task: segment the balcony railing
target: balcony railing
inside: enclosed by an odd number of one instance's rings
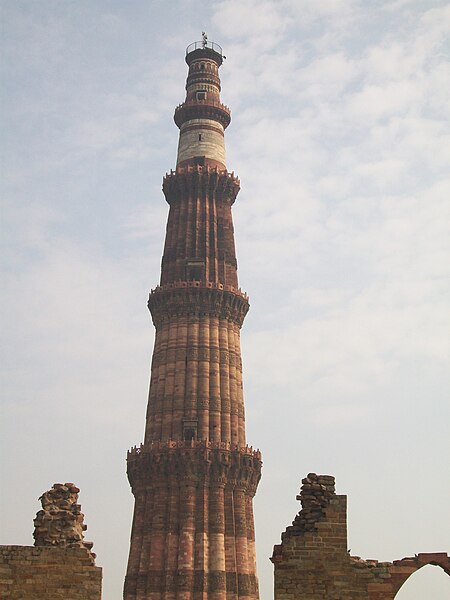
[[[223,52],[221,46],[213,42],[209,41],[201,40],[203,41],[196,41],[189,45],[186,49],[186,55],[198,49],[209,49],[214,51],[223,57]]]

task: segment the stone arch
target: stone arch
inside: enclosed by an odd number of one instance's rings
[[[450,584],[450,579],[442,569],[434,567],[429,564],[419,568],[415,573],[411,574],[400,588],[394,598],[394,600],[409,600],[413,598],[426,598],[431,597],[442,600],[449,598]]]
[[[445,553],[421,553],[409,558],[405,558],[401,560],[394,561],[390,571],[394,594],[393,598],[396,598],[398,593],[409,578],[420,569],[428,565],[437,566],[441,568],[446,574],[450,576],[450,557]]]

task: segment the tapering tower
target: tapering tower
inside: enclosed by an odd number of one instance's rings
[[[144,443],[127,454],[127,471],[135,501],[130,553],[124,591],[125,600],[254,600],[258,598],[252,501],[261,474],[261,454],[246,444],[240,344],[240,330],[249,306],[248,299],[238,286],[231,207],[239,190],[239,179],[226,169],[224,131],[230,122],[230,110],[220,102],[219,68],[224,58],[220,46],[207,41],[205,37],[187,48],[186,61],[189,67],[185,102],[176,108],[174,118],[180,132],[176,169],[164,178],[163,191],[170,206],[162,264],[160,285],[151,291],[148,304],[156,330]]]

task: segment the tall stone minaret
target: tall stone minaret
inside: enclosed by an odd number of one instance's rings
[[[204,37],[187,48],[186,61],[189,67],[185,102],[176,108],[174,118],[180,132],[176,169],[164,178],[163,191],[170,207],[167,226],[160,285],[151,291],[148,304],[156,330],[144,443],[127,454],[128,476],[135,499],[130,552],[124,591],[125,600],[254,600],[259,597],[256,573],[254,526],[252,503],[261,474],[261,455],[246,444],[240,344],[240,330],[249,306],[248,299],[238,286],[231,207],[239,190],[239,179],[226,169],[224,131],[230,122],[230,110],[221,103],[218,70],[224,58],[220,47]]]

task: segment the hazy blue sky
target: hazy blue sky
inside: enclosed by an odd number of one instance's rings
[[[185,95],[185,47],[205,31],[225,49],[222,99],[234,112],[227,134],[228,167],[239,174],[242,186],[234,211],[240,283],[250,296],[251,308],[242,332],[248,440],[263,451],[264,472],[255,503],[261,600],[272,598],[271,549],[299,509],[296,499],[301,479],[309,470],[336,476],[338,493],[348,493],[349,547],[354,555],[385,560],[449,548],[449,327],[450,3],[437,0],[241,0],[201,1],[2,0],[2,271],[3,355],[1,544],[30,544],[39,495],[57,481],[73,481],[81,487],[80,499],[99,564],[104,567],[104,600],[120,600],[126,562],[133,501],[125,473],[126,450],[142,441],[154,330],[146,306],[148,290],[158,283],[167,209],[160,187],[164,173],[174,167],[178,134],[171,115]],[[447,599],[449,584],[442,571],[430,567],[410,580],[410,600]]]

